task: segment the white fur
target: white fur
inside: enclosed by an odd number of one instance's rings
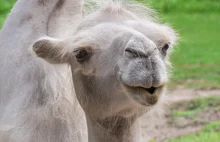
[[[37,57],[30,49],[36,40],[43,36],[49,36],[64,39],[75,33],[77,28],[80,29],[79,23],[82,19],[82,1],[78,0],[66,0],[62,8],[56,11],[56,5],[60,0],[19,0],[16,4],[4,25],[0,34],[0,141],[9,142],[72,142],[87,142],[88,138],[85,116],[84,112],[78,102],[73,85],[71,69],[67,64],[57,65],[52,65]],[[123,16],[124,22],[120,17],[117,22],[128,26],[129,27],[134,25],[125,23],[126,21],[131,20],[148,22],[153,25],[157,25],[155,29],[159,34],[163,26],[158,25],[151,16],[151,10],[129,0],[130,1],[115,1],[124,4],[127,10]],[[88,14],[94,9],[98,8],[106,2],[105,0],[93,0],[94,7],[89,7],[87,2],[84,11]],[[111,10],[112,13],[119,11],[122,7],[110,1],[101,9]],[[149,38],[157,45],[162,44],[161,40],[157,42],[156,37]],[[138,132],[137,135],[132,141],[141,141]],[[43,5],[39,6],[38,1],[44,1]],[[171,35],[169,41],[173,41],[173,35]],[[170,33],[165,30],[160,33]],[[148,34],[155,33],[152,30]],[[148,33],[140,33],[147,36]],[[126,14],[130,15],[132,18],[126,16]],[[141,129],[138,127],[133,130]],[[96,11],[93,15],[97,15]],[[96,142],[90,139],[89,141]],[[134,13],[139,15],[137,17]],[[105,41],[98,41],[101,43]]]
[[[48,35],[62,37],[57,29],[56,25],[64,25],[68,24],[73,27],[77,25],[72,24],[76,19],[66,21],[64,19],[63,24],[59,21],[60,17],[64,17],[67,19],[71,19],[75,15],[80,15],[82,11],[74,11],[70,16],[65,13],[60,12],[60,16],[57,16],[58,10],[55,16],[53,16],[54,8],[58,1],[59,0],[43,0],[46,2],[41,5],[38,4],[38,0],[33,0],[27,1],[23,0],[19,0],[14,7],[5,24],[0,33],[0,84],[0,141],[17,142],[42,142],[79,141],[87,141],[86,132],[86,126],[83,112],[76,99],[72,85],[70,68],[66,65],[51,65],[41,59],[37,58],[32,52],[30,48],[35,40],[43,35]],[[50,21],[58,21],[54,28],[50,25]],[[75,1],[68,0],[68,2],[75,3],[80,3]]]

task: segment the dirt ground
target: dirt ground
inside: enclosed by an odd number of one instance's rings
[[[172,119],[171,114],[173,112],[177,110],[171,110],[173,109],[166,111],[166,115],[165,117],[161,119],[156,117],[152,119],[155,122],[148,124],[144,124],[144,129],[145,133],[144,137],[146,141],[149,141],[153,139],[157,142],[165,142],[170,138],[176,137],[180,136],[185,135],[199,131],[202,127],[203,125],[212,121],[220,120],[220,111],[214,111],[210,109],[210,110],[196,114],[196,118],[199,118],[199,120],[195,122],[195,121],[186,117],[178,117],[176,120]],[[179,102],[185,101],[189,101],[196,98],[214,96],[220,96],[220,90],[205,90],[185,89],[179,89],[177,90],[169,91],[168,95],[169,95],[170,106],[177,104]]]

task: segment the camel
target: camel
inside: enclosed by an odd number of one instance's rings
[[[12,142],[16,141],[29,142],[58,142],[62,141],[71,142],[142,142],[140,123],[140,117],[145,114],[158,107],[162,104],[169,76],[168,70],[170,65],[168,57],[176,40],[176,34],[172,28],[153,20],[153,17],[142,17],[127,7],[117,2],[109,2],[96,11],[82,18],[82,1],[72,0],[35,0],[29,1],[19,0],[9,16],[0,34],[0,66],[0,102],[0,140]],[[133,4],[138,9],[142,9],[144,13],[146,9],[138,4]],[[24,3],[28,8],[22,10]],[[76,5],[73,10],[70,5]],[[28,9],[34,9],[32,13]]]

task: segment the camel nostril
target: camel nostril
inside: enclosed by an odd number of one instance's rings
[[[157,90],[156,89],[155,87],[150,87],[152,88],[146,88],[147,92],[151,94],[155,94],[153,93]]]

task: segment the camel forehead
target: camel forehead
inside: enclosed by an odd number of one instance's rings
[[[162,26],[154,22],[148,21],[140,21],[135,19],[130,15],[125,16],[119,12],[124,10],[118,10],[120,11],[115,10],[116,12],[114,13],[118,13],[118,16],[114,17],[109,16],[108,14],[112,14],[111,12],[112,8],[110,5],[103,10],[105,12],[100,11],[94,15],[93,15],[87,19],[85,19],[83,23],[79,26],[78,30],[83,30],[88,28],[95,27],[97,31],[98,32],[103,34],[107,32],[108,30],[108,35],[114,34],[114,31],[119,31],[117,27],[118,26],[122,26],[119,28],[123,29],[127,28],[128,29],[141,33],[152,40],[152,41],[157,42],[158,45],[162,45],[165,43],[171,43],[172,41],[170,34],[173,32],[169,32],[168,28],[165,27],[167,26]],[[100,26],[100,29],[96,28]]]
[[[121,33],[121,34],[126,33],[130,33],[130,35],[136,35],[136,37],[144,38],[148,40],[152,40],[149,42],[156,42],[154,41],[165,43],[170,42],[170,40],[169,36],[167,36],[169,33],[155,24],[155,25],[152,23],[146,26],[144,26],[142,27],[141,23],[135,21],[136,24],[131,26],[126,24],[120,24],[112,22],[105,22],[98,24],[97,25],[81,31],[86,32],[86,36],[87,35],[94,40],[98,40],[103,42],[106,40],[111,41],[111,39],[115,38],[116,34]]]
[[[148,44],[153,44],[153,42],[149,39],[146,37],[141,33],[140,32],[133,29],[119,24],[113,23],[104,23],[97,25],[83,32],[82,31],[82,36],[79,37],[81,38],[85,37],[87,39],[91,40],[99,45],[105,45],[109,43],[110,44],[112,44],[113,40],[117,38],[117,41],[120,41],[125,42],[125,40],[129,40],[131,37],[135,37],[135,39],[146,40],[144,41],[150,43]],[[118,36],[119,35],[121,36]]]

